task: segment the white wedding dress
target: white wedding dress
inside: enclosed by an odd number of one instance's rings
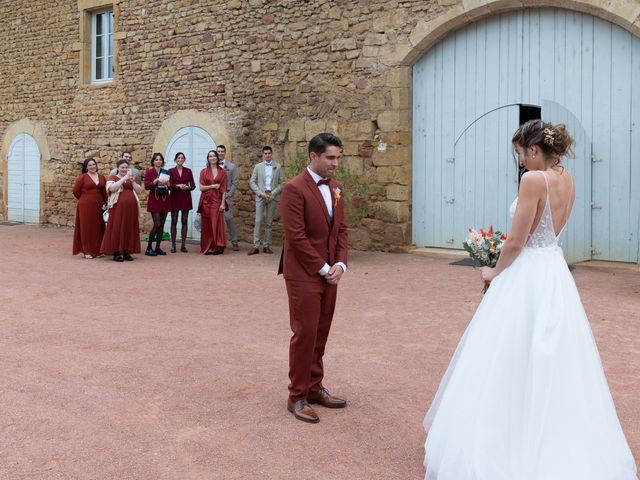
[[[564,259],[553,224],[547,183],[547,201],[539,224],[514,262],[494,279],[460,341],[424,421],[426,431],[425,456],[426,480],[637,480],[635,463],[619,422],[590,327],[572,276]],[[518,199],[510,208],[512,217]]]

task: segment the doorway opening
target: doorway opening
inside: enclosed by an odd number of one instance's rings
[[[530,120],[541,119],[541,106],[520,104],[519,109],[519,125],[523,124]]]
[[[541,107],[534,105],[530,105],[520,104],[519,109],[519,125],[523,125],[525,123],[530,120],[541,119]],[[528,171],[522,164],[518,164],[518,185],[520,185],[521,179],[523,174]]]

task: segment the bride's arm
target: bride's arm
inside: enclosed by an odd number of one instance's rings
[[[545,186],[544,179],[536,172],[528,172],[523,175],[521,182],[516,210],[513,221],[511,230],[508,235],[502,248],[497,264],[494,268],[482,267],[482,276],[483,280],[491,280],[509,266],[517,257],[526,243],[527,239],[535,218],[538,204],[542,194],[544,194]]]

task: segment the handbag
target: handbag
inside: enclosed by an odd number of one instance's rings
[[[164,197],[168,195],[169,194],[169,190],[168,186],[159,184],[155,187],[154,191],[155,195],[160,197]]]
[[[108,205],[107,203],[103,203],[103,204],[101,207],[103,221],[106,223],[108,222],[109,214],[109,210]]]

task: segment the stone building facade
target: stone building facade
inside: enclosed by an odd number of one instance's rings
[[[134,163],[145,168],[153,151],[164,152],[172,135],[185,126],[198,126],[228,148],[228,156],[240,166],[240,195],[236,201],[241,238],[249,240],[253,222],[253,202],[247,180],[264,144],[273,145],[275,158],[289,165],[311,137],[321,131],[335,131],[345,142],[345,162],[352,172],[370,179],[374,186],[367,217],[351,233],[352,244],[363,249],[400,249],[411,245],[412,113],[411,77],[413,64],[444,36],[468,23],[493,14],[536,6],[547,6],[587,12],[640,34],[640,1],[584,0],[580,1],[456,0],[302,0],[292,1],[244,0],[211,1],[195,0],[55,0],[44,2],[18,0],[0,4],[0,220],[8,219],[8,151],[17,134],[28,133],[36,140],[41,154],[40,223],[72,226],[76,206],[70,188],[84,158],[90,155],[97,158],[103,172],[114,165],[122,148],[132,148]],[[92,85],[89,73],[90,39],[88,35],[91,13],[108,7],[114,11],[114,81]]]

